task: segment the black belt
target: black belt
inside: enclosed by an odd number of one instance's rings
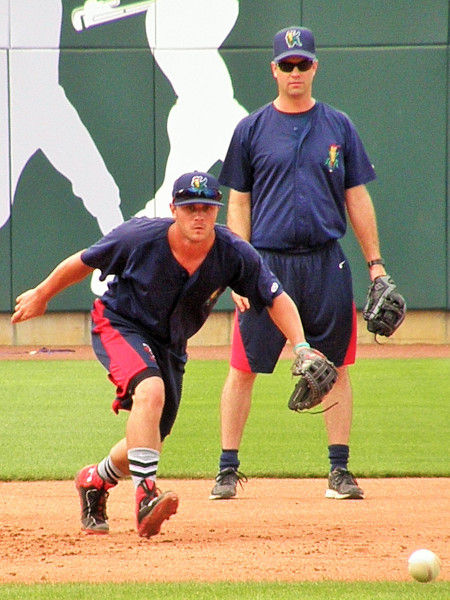
[[[256,247],[257,250],[271,254],[294,255],[312,253],[324,249],[338,241],[333,239],[323,244],[312,246],[305,246],[299,245],[294,248],[286,249],[262,248]]]

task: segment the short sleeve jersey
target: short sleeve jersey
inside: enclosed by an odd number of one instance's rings
[[[215,242],[201,265],[191,276],[174,258],[168,242],[168,231],[173,219],[152,219],[141,217],[132,219],[119,226],[81,254],[84,264],[101,270],[101,280],[111,274],[115,275],[102,298],[103,303],[112,311],[129,320],[161,343],[178,346],[182,345],[202,327],[221,293],[229,286],[239,294],[248,297],[258,311],[272,305],[274,298],[283,291],[281,284],[265,264],[252,246],[221,225],[215,225]]]
[[[251,192],[252,227],[251,244],[259,249],[290,251],[319,246],[342,237],[346,231],[345,193],[347,189],[370,182],[377,177],[354,125],[348,116],[326,104],[317,102],[311,110],[305,113],[293,114],[279,112],[271,102],[243,119],[235,129],[220,176],[221,184],[242,192]]]

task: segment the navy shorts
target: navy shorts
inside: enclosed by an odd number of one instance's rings
[[[339,242],[332,242],[322,247],[302,254],[283,254],[261,250],[260,253],[269,267],[280,280],[285,290],[296,303],[303,325],[306,338],[310,345],[327,356],[337,367],[354,363],[356,351],[356,312],[354,303],[351,270]],[[266,309],[259,313],[251,308],[243,313],[236,311],[232,344],[231,365],[242,371],[258,373],[272,373],[287,340],[272,321]]]
[[[175,421],[181,398],[182,383],[187,357],[184,348],[174,351],[150,338],[133,323],[114,313],[105,306],[100,299],[96,299],[92,311],[92,346],[98,359],[108,372],[108,377],[116,387],[116,398],[113,404],[114,409],[131,410],[132,404],[132,397],[136,387],[143,379],[153,376],[161,377],[164,383],[165,393],[165,402],[160,424],[161,439],[165,438],[170,432]]]

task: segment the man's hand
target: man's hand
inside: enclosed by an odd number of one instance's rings
[[[291,368],[292,375],[300,377],[292,393],[287,406],[292,410],[299,412],[310,409],[321,403],[326,394],[331,390],[338,377],[337,371],[333,363],[326,358],[321,352],[311,348],[303,348],[298,353]]]
[[[38,316],[42,316],[47,310],[47,302],[37,288],[33,288],[23,293],[16,298],[15,310],[11,318],[11,323],[13,324],[21,322]]]
[[[376,277],[371,284],[368,291],[367,298],[363,311],[363,317],[367,324],[368,331],[377,335],[389,337],[395,332],[405,319],[406,313],[406,305],[404,297],[400,294],[392,278],[388,275]]]
[[[248,298],[241,296],[238,294],[232,291],[231,294],[233,300],[236,306],[241,313],[242,313],[249,309],[250,307],[250,303],[248,299]]]

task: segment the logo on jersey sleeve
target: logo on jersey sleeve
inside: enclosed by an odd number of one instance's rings
[[[324,164],[326,165],[330,173],[339,168],[339,151],[341,146],[337,144],[332,144],[329,146],[328,157]]]
[[[274,294],[279,288],[279,284],[277,282],[273,282],[271,286],[271,293]]]
[[[285,40],[288,47],[290,49],[294,48],[295,46],[300,47],[304,46],[303,45],[300,38],[301,33],[299,30],[293,29],[292,30],[288,30],[285,35]]]

